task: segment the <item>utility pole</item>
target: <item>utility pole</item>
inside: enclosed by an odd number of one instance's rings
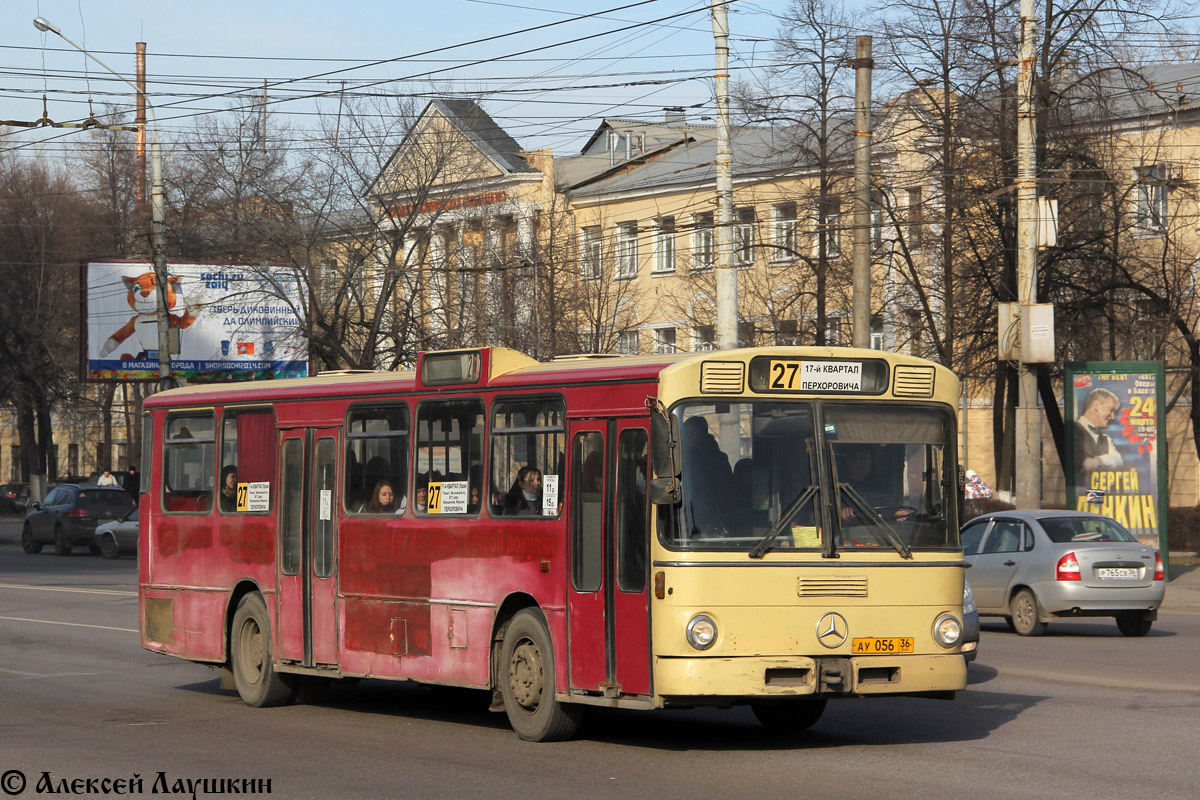
[[[1037,299],[1037,196],[1036,173],[1036,109],[1034,101],[1034,40],[1036,32],[1033,0],[1020,0],[1020,40],[1017,123],[1017,298],[1022,319],[1027,320]],[[1022,509],[1040,508],[1042,475],[1040,454],[1041,436],[1041,421],[1038,408],[1036,376],[1031,362],[1031,342],[1024,339],[1030,325],[1023,324],[1019,370],[1019,404],[1015,432],[1016,446],[1015,461],[1016,505]]]
[[[871,277],[870,270],[871,255],[870,166],[872,139],[871,127],[872,36],[857,36],[856,55],[853,65],[856,71],[855,115],[854,188],[853,206],[854,228],[852,271],[852,342],[855,347],[868,349],[870,342]]]
[[[717,201],[716,242],[717,340],[718,349],[735,349],[738,345],[738,313],[736,269],[734,265],[732,151],[730,128],[728,87],[728,40],[729,32],[726,0],[710,0],[716,57],[715,85],[717,113],[716,196]]]
[[[136,168],[137,172],[137,201],[140,212],[144,213],[146,199],[146,101],[145,97],[146,87],[146,42],[136,42],[136,81],[137,85],[135,126],[137,130]]]

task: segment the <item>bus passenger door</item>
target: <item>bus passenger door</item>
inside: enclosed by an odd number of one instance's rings
[[[613,421],[581,421],[571,423],[570,522],[568,608],[568,653],[570,688],[612,696],[649,693],[648,628],[645,577],[645,522],[638,526],[636,462],[639,456],[645,466],[645,427],[634,423]],[[644,486],[642,482],[640,519],[645,520]],[[629,547],[634,539],[640,546]]]
[[[279,526],[278,648],[282,659],[309,666],[337,663],[336,525],[338,429],[283,430],[280,442],[281,487]]]

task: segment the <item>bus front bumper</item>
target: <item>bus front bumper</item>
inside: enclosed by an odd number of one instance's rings
[[[961,653],[953,652],[942,654],[845,657],[656,657],[654,669],[655,694],[665,705],[723,703],[756,698],[811,696],[831,697],[901,694],[949,694],[967,687],[967,666]]]

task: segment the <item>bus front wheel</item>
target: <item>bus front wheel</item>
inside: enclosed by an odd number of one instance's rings
[[[808,698],[789,700],[765,700],[751,703],[751,709],[758,720],[767,729],[778,732],[796,732],[808,729],[821,718],[827,703],[825,699]]]
[[[241,598],[234,616],[230,640],[230,659],[236,688],[244,702],[253,707],[266,707],[286,704],[294,698],[296,689],[296,676],[279,674],[274,670],[271,649],[270,625],[266,606],[260,594],[251,593]]]
[[[578,730],[583,709],[578,706],[562,704],[555,699],[555,662],[549,633],[540,614],[530,609],[523,609],[514,615],[504,634],[501,650],[499,679],[507,717],[511,725],[521,738],[528,741],[559,741],[572,738]]]

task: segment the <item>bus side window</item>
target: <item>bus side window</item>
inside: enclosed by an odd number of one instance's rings
[[[417,408],[416,447],[414,463],[417,485],[427,487],[427,507],[421,508],[419,502],[412,505],[417,516],[453,514],[460,515],[472,513],[469,498],[469,482],[471,474],[480,474],[482,470],[484,435],[484,408],[482,400],[472,398],[423,402]]]
[[[347,422],[345,484],[342,494],[345,510],[349,513],[383,513],[396,514],[395,510],[384,512],[370,510],[370,502],[377,485],[386,482],[393,486],[393,505],[400,510],[407,508],[407,486],[409,455],[409,411],[407,405],[352,407]]]
[[[531,466],[542,472],[541,497],[538,501],[541,512],[537,518],[556,518],[561,510],[562,472],[565,440],[564,433],[565,405],[561,397],[497,400],[492,407],[490,478],[487,491],[487,500],[492,516],[505,514],[506,498],[518,490],[515,480],[522,467]],[[546,508],[543,503],[548,489],[560,499],[553,509]]]
[[[212,507],[212,495],[215,484],[215,462],[216,450],[214,413],[208,412],[199,414],[172,415],[167,418],[163,441],[163,455],[162,506],[168,513],[188,513],[207,512]]]
[[[237,484],[261,483],[269,484],[274,480],[276,447],[275,443],[276,429],[274,409],[257,409],[237,410],[226,409],[222,419],[220,472],[219,485],[228,469],[234,470]],[[238,512],[235,497],[232,503],[217,502],[222,513],[251,513],[246,511]],[[254,510],[259,513],[269,513],[268,508]],[[268,492],[267,497],[274,498],[276,492]],[[224,488],[218,485],[218,497]]]

